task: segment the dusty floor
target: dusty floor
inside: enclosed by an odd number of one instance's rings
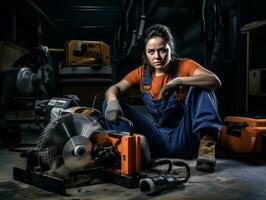
[[[170,190],[153,197],[143,195],[138,189],[127,189],[110,183],[106,183],[77,188],[72,188],[67,190],[68,196],[63,196],[40,189],[30,185],[15,181],[13,179],[12,171],[14,166],[21,167],[25,167],[25,160],[19,156],[20,153],[7,150],[0,142],[0,158],[1,162],[0,173],[0,200],[13,199],[18,200],[45,199],[67,199],[76,200],[80,199],[93,200],[113,200],[117,199],[122,200],[133,199],[137,200],[146,199],[193,199],[202,199],[215,200],[219,199],[223,200],[228,199],[236,200],[237,199],[245,200],[266,199],[266,161],[259,159],[248,159],[229,155],[224,153],[219,153],[219,157],[217,161],[217,171],[214,173],[205,173],[199,172],[194,169],[195,161],[187,161],[191,168],[191,176],[188,182],[182,187]],[[36,135],[26,134],[26,140],[34,142]]]

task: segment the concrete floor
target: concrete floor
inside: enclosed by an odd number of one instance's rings
[[[264,160],[258,159],[247,159],[239,157],[235,157],[223,152],[219,152],[219,157],[217,160],[217,171],[213,173],[205,173],[199,172],[194,169],[195,165],[195,160],[187,161],[191,167],[191,176],[188,182],[182,187],[166,191],[154,197],[146,196],[140,193],[139,189],[127,189],[113,184],[107,183],[87,186],[79,188],[72,188],[67,190],[68,196],[63,196],[40,189],[30,185],[18,182],[13,180],[12,170],[14,166],[21,167],[25,167],[25,160],[19,156],[20,153],[10,151],[0,143],[0,158],[1,162],[0,167],[0,199],[30,200],[37,199],[47,200],[56,199],[67,199],[76,200],[80,199],[93,200],[114,200],[118,199],[123,200],[161,199],[165,200],[170,199],[180,199],[184,200],[193,199],[191,200],[202,199],[215,200],[219,199],[223,200],[227,199],[238,200],[236,199],[247,200],[257,200],[266,199],[266,164]],[[23,141],[35,142],[37,138],[35,134],[27,134],[23,135]]]

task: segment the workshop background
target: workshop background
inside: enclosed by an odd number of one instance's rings
[[[216,92],[220,114],[222,119],[228,116],[266,116],[266,62],[265,58],[266,46],[266,1],[262,0],[151,0],[93,0],[89,1],[79,0],[0,0],[0,116],[0,158],[6,159],[12,163],[5,165],[11,168],[14,156],[9,160],[8,146],[22,143],[30,137],[36,138],[42,129],[45,118],[40,114],[42,110],[40,103],[44,100],[54,97],[62,97],[66,95],[76,95],[79,99],[81,105],[95,108],[101,110],[101,104],[104,98],[104,92],[109,86],[118,81],[130,71],[140,65],[141,61],[142,38],[145,28],[156,23],[168,25],[173,32],[176,42],[176,51],[179,56],[193,59],[217,74],[223,85]],[[127,96],[128,102],[142,110],[142,102],[137,91],[133,89]],[[251,199],[266,197],[260,189],[252,191],[261,193],[257,195],[244,193],[242,197],[247,197]],[[263,163],[257,173],[253,171],[254,183],[258,177],[260,185],[265,184],[258,173],[263,173]],[[247,169],[246,163],[239,164],[232,161],[233,165]],[[227,195],[227,199],[237,199],[238,196]],[[242,171],[236,179],[243,176]],[[190,199],[188,195],[183,199]],[[3,175],[4,179],[10,177]],[[208,180],[212,178],[213,173]]]

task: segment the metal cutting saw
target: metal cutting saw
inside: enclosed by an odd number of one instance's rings
[[[141,192],[147,195],[152,195],[157,194],[164,190],[174,188],[188,181],[190,174],[189,166],[184,161],[171,161],[167,159],[151,161],[149,149],[147,141],[144,136],[134,133],[134,128],[132,122],[121,115],[120,119],[128,123],[131,128],[130,132],[125,132],[117,130],[107,131],[105,121],[100,111],[93,108],[79,106],[78,98],[74,95],[63,98],[55,98],[41,102],[36,109],[36,113],[45,116],[47,123],[40,136],[35,148],[24,153],[27,162],[25,168],[13,167],[13,179],[23,182],[57,193],[65,195],[67,188],[78,187],[97,183],[108,182],[114,183],[129,188],[135,188],[139,187]],[[143,169],[151,169],[152,166],[168,164],[168,170],[163,175],[155,176],[149,176],[143,173]],[[172,166],[177,166],[185,169],[185,176],[180,177],[173,173],[171,175]]]
[[[110,131],[106,130],[104,121],[100,111],[92,108],[76,106],[71,106],[71,100],[67,98],[53,98],[47,102],[46,106],[51,114],[50,121],[44,129],[40,136],[35,148],[27,152],[26,158],[27,160],[26,168],[21,168],[15,167],[13,171],[15,180],[21,181],[27,183],[61,194],[65,194],[66,188],[90,184],[93,183],[106,181],[118,184],[128,188],[134,188],[138,187],[140,179],[147,177],[141,173],[141,169],[148,165],[150,161],[150,155],[148,145],[146,140],[143,136],[133,133],[133,124],[127,119],[121,116],[121,119],[129,123],[132,128],[132,132]]]

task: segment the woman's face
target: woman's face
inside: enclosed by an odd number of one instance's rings
[[[157,36],[148,40],[146,44],[145,51],[148,61],[155,69],[160,70],[166,67],[170,61],[171,59],[171,51],[170,47],[167,43],[162,37]]]

